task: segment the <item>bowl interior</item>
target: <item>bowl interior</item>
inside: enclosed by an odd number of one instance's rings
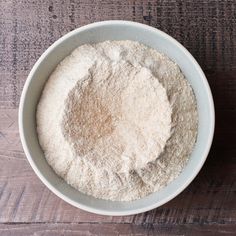
[[[113,22],[103,22],[89,25],[78,29],[68,34],[60,39],[49,48],[41,57],[35,65],[28,78],[22,94],[19,116],[20,131],[23,146],[30,163],[38,176],[53,192],[71,204],[81,208],[85,210],[97,213],[111,215],[124,215],[137,213],[148,210],[161,205],[174,197],[188,185],[196,175],[202,166],[208,153],[211,144],[214,127],[214,109],[210,90],[201,69],[189,53],[178,43],[173,39],[162,32],[146,26],[136,23],[115,21]],[[193,151],[189,162],[179,177],[159,192],[154,193],[142,199],[131,202],[115,202],[96,199],[81,193],[71,187],[58,177],[47,163],[39,145],[36,131],[35,112],[45,82],[58,63],[74,49],[80,45],[87,43],[94,43],[106,40],[135,40],[166,54],[179,65],[181,69],[192,86],[197,99],[199,118],[199,124],[197,142]]]

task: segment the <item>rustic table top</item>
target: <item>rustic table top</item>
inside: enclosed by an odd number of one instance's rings
[[[235,234],[236,228],[236,145],[235,141],[236,129],[236,0],[225,1],[191,0],[182,1],[174,0],[149,1],[135,0],[112,0],[94,1],[82,0],[78,1],[42,0],[35,1],[25,0],[0,0],[0,235],[76,235],[172,235],[200,235]],[[18,105],[23,85],[30,70],[38,58],[49,45],[66,33],[78,27],[92,22],[111,19],[116,19],[136,21],[156,27],[171,35],[184,45],[195,57],[205,72],[213,93],[216,111],[216,129],[213,145],[205,165],[199,174],[189,187],[173,200],[159,208],[142,214],[124,217],[110,217],[91,214],[73,207],[61,200],[46,188],[36,176],[27,161],[20,142],[17,120]]]

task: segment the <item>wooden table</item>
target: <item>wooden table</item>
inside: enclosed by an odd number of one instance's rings
[[[169,235],[199,235],[236,234],[236,145],[235,141],[236,129],[236,1],[195,0],[179,1],[175,0],[145,1],[114,0],[94,1],[83,0],[79,1],[41,0],[37,1],[21,0],[0,0],[0,235],[67,235]],[[118,19],[135,21],[154,26],[170,34],[184,45],[195,57],[205,71],[213,93],[216,111],[216,130],[213,145],[207,161],[200,173],[188,188],[172,201],[157,209],[138,215],[123,217],[108,217],[88,213],[71,206],[58,198],[44,186],[36,176],[27,161],[20,143],[17,120],[18,105],[23,85],[30,70],[38,58],[47,47],[64,34],[80,26],[96,21]]]

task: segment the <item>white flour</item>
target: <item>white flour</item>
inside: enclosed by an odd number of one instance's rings
[[[61,62],[51,76],[46,84],[37,109],[37,127],[40,144],[48,162],[59,176],[80,191],[98,198],[123,201],[138,199],[162,188],[178,176],[187,162],[196,140],[197,130],[197,115],[196,102],[191,88],[180,71],[179,67],[167,57],[141,44],[131,41],[107,41],[99,44],[81,46]]]

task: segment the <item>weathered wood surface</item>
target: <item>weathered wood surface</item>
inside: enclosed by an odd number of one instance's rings
[[[236,124],[236,1],[193,0],[181,1],[174,0],[154,1],[108,1],[89,1],[85,0],[77,1],[26,1],[0,0],[0,235],[30,235],[34,233],[38,235],[91,235],[95,234],[106,235],[139,235],[174,234],[178,235],[189,234],[198,235],[233,234],[236,230]],[[198,176],[188,188],[172,201],[159,208],[149,212],[133,216],[121,217],[109,217],[90,214],[75,208],[62,201],[49,191],[38,179],[27,162],[20,143],[17,121],[17,114],[20,95],[26,78],[32,66],[44,50],[59,37],[71,30],[82,25],[96,21],[114,19],[131,20],[151,25],[168,33],[181,42],[196,58],[206,73],[209,82],[212,89],[216,108],[216,131],[213,146],[205,165]]]
[[[161,235],[204,235],[209,236],[223,234],[231,235],[235,235],[235,227],[231,225],[204,225],[201,227],[194,225],[176,225],[178,226],[170,225],[149,225],[151,224],[143,225],[121,224],[112,223],[108,224],[87,224],[89,223],[81,224],[47,224],[41,223],[37,224],[33,223],[34,224],[19,224],[3,225],[0,229],[0,234],[3,235],[21,236],[40,235],[72,236],[98,235],[105,236],[116,236],[120,235],[125,236],[135,235],[139,236],[144,235],[154,236]]]

